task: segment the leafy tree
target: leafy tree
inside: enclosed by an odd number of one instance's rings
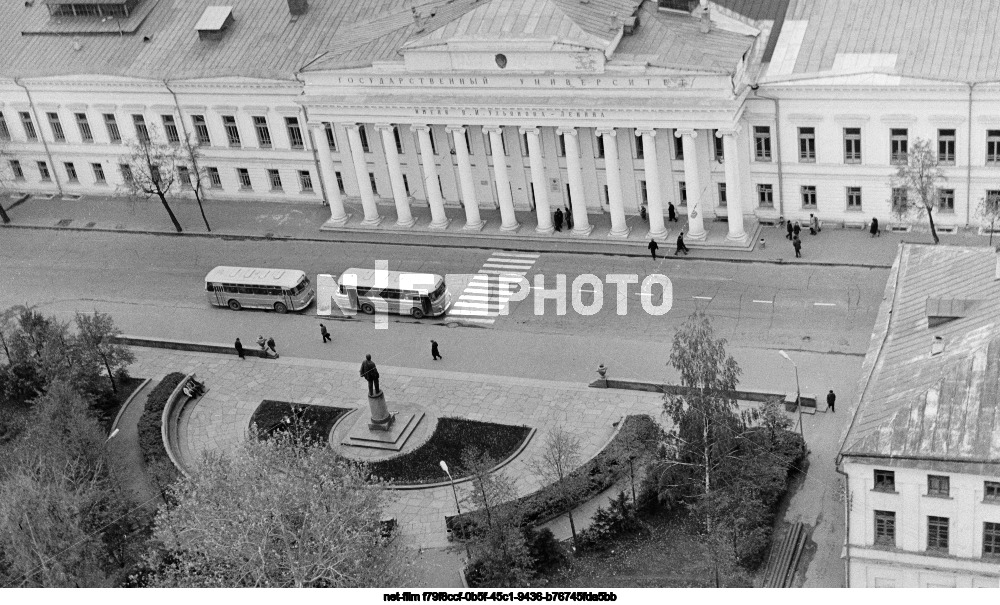
[[[154,196],[159,199],[178,233],[183,231],[167,200],[175,185],[178,164],[183,161],[182,153],[178,147],[156,142],[155,129],[149,135],[130,142],[128,154],[123,157],[123,174],[124,182],[122,187],[127,194],[134,198],[141,198],[147,200]]]
[[[990,191],[980,202],[977,210],[977,214],[981,221],[984,227],[988,224],[990,231],[990,236],[989,245],[992,246],[994,226],[1000,221],[1000,192],[994,191]]]
[[[185,478],[170,488],[176,505],[159,511],[153,537],[162,545],[150,560],[149,585],[163,587],[368,587],[406,585],[409,576],[398,545],[382,536],[381,523],[387,492],[378,484],[366,480],[364,473],[341,459],[326,446],[297,438],[293,432],[283,432],[261,442],[252,434],[234,457],[207,456],[191,478]]]
[[[110,315],[96,311],[91,315],[77,312],[75,320],[78,328],[79,340],[84,354],[91,356],[103,366],[106,372],[113,392],[118,393],[115,376],[135,360],[134,355],[127,346],[113,342],[113,338],[121,335],[121,330],[116,327]]]
[[[894,213],[901,218],[913,213],[927,216],[934,243],[938,244],[940,240],[934,223],[933,214],[938,205],[938,187],[947,180],[938,164],[937,155],[929,141],[918,138],[912,144],[906,157],[906,163],[900,165],[891,180],[891,186],[895,189],[903,189],[906,193],[905,199],[894,199],[890,201]]]
[[[580,440],[562,427],[557,427],[547,435],[543,449],[537,458],[529,462],[529,468],[546,482],[552,484],[552,488],[556,490],[557,497],[570,503],[566,513],[569,521],[574,547],[577,543],[577,534],[572,512],[572,504],[575,500],[576,490],[566,480],[567,476],[580,464]]]

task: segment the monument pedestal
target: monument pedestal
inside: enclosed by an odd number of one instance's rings
[[[371,412],[371,420],[368,425],[369,430],[389,431],[395,420],[395,415],[388,412],[383,392],[380,391],[374,395],[369,395],[368,399]]]
[[[389,412],[383,393],[381,391],[368,398],[371,415],[369,419],[359,416],[341,443],[344,446],[379,449],[395,452],[401,451],[409,438],[425,416],[423,411],[405,406],[397,412]]]

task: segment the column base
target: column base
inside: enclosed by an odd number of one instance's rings
[[[650,230],[647,235],[650,239],[654,239],[665,240],[669,232],[665,227],[662,231],[658,231],[654,232],[655,231]]]
[[[593,225],[588,224],[588,225],[582,227],[576,226],[572,229],[571,234],[578,237],[587,237],[591,234],[594,229]]]
[[[521,225],[515,221],[513,224],[502,224],[500,228],[501,231],[506,232],[513,233],[519,231]]]
[[[685,239],[690,240],[699,241],[703,241],[707,239],[708,232],[703,229],[700,233],[692,232],[685,233]]]
[[[367,218],[362,221],[360,225],[363,227],[373,228],[379,226],[383,219],[380,215],[372,218]]]
[[[538,225],[535,230],[538,234],[551,234],[555,232],[554,226],[543,227]]]
[[[416,224],[417,220],[411,217],[410,219],[406,220],[397,220],[395,224],[397,227],[404,228],[411,228]]]
[[[743,232],[739,234],[728,234],[726,238],[727,241],[736,242],[741,244],[745,244],[748,242],[749,236],[746,232]]]
[[[346,212],[343,217],[335,218],[332,217],[324,223],[323,228],[344,227],[349,221],[352,215]]]
[[[451,219],[445,218],[443,221],[437,222],[432,221],[428,226],[430,229],[439,230],[443,230],[447,229],[451,222]]]
[[[481,220],[477,223],[466,223],[462,230],[469,231],[481,231],[485,227],[486,221]]]
[[[631,227],[626,226],[621,229],[617,230],[612,230],[608,233],[608,237],[611,238],[623,239],[628,237],[631,231]]]

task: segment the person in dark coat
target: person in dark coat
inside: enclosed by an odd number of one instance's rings
[[[435,340],[431,340],[431,346],[432,360],[436,360],[443,359],[439,352],[439,345]]]
[[[267,346],[273,353],[277,354],[275,343],[273,337],[268,337],[267,342],[266,341]]]
[[[573,215],[572,214],[571,209],[567,206],[565,210],[565,218],[567,230],[573,229],[574,223]]]
[[[379,386],[379,375],[375,363],[371,361],[371,355],[367,353],[365,361],[362,364],[360,370],[360,377],[367,379],[369,390],[369,396],[373,397],[380,393],[381,393]]]
[[[327,329],[324,324],[320,324],[320,330],[322,338],[324,344],[332,340],[330,335]]]
[[[689,251],[683,240],[683,231],[681,231],[677,238],[675,256],[679,254],[682,250],[688,256]]]
[[[563,214],[561,209],[557,208],[554,214],[554,223],[555,231],[561,231],[562,226],[563,222]]]
[[[801,231],[801,227],[797,221],[794,221],[793,228],[793,239],[799,237]]]
[[[827,402],[828,408],[831,412],[835,412],[835,406],[836,396],[833,390],[830,389],[827,395]]]
[[[789,220],[786,224],[787,233],[786,235],[786,239],[791,240],[793,237],[793,221]]]
[[[870,229],[870,233],[872,238],[877,237],[875,236],[880,236],[879,224],[877,218],[872,218]]]
[[[245,356],[243,346],[239,338],[236,338],[234,346],[238,355],[240,359],[245,359]]]
[[[801,257],[801,241],[796,233],[792,241],[795,252],[795,257]]]
[[[676,210],[672,202],[668,202],[668,222],[677,222]]]
[[[655,239],[651,239],[647,247],[651,254],[653,260],[656,260],[656,253],[658,249],[658,245]]]

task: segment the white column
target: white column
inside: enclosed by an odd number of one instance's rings
[[[332,226],[344,226],[348,221],[350,215],[346,213],[335,174],[335,167],[325,129],[324,124],[312,125],[313,137],[317,146],[320,162],[320,178],[324,188],[331,213],[331,217],[327,223]]]
[[[558,134],[562,135],[565,144],[567,167],[574,225],[572,232],[577,235],[589,235],[594,228],[589,223],[589,218],[587,213],[585,189],[583,184],[578,137],[578,131],[573,127],[558,128]]]
[[[664,222],[657,154],[655,143],[656,129],[638,129],[635,134],[642,137],[644,174],[645,178],[648,204],[649,238],[666,238],[667,232]]]
[[[416,222],[410,210],[409,200],[403,180],[403,176],[396,144],[393,124],[375,124],[376,129],[380,132],[385,155],[387,162],[390,181],[397,213],[397,219],[396,224],[401,227],[412,227]]]
[[[458,163],[461,193],[466,215],[466,224],[463,229],[470,230],[481,230],[486,223],[481,219],[469,155],[465,134],[465,127],[458,125],[446,126],[446,131],[452,134],[456,152],[456,159]]]
[[[483,130],[489,134],[494,173],[502,221],[501,231],[516,231],[520,227],[515,216],[508,171],[504,152],[503,131],[501,126],[484,126]]]
[[[728,226],[729,231],[727,236],[728,240],[743,242],[748,238],[744,228],[744,221],[742,205],[742,192],[737,140],[738,130],[731,130],[719,130],[716,135],[723,139],[723,146],[725,171]]]
[[[688,231],[685,238],[693,240],[704,240],[707,235],[704,227],[703,208],[701,201],[701,188],[698,161],[698,152],[695,145],[695,139],[698,133],[692,129],[676,129],[674,135],[682,138],[684,158],[684,169],[687,197],[688,219]]]
[[[597,129],[598,135],[602,137],[604,147],[605,163],[605,170],[607,181],[611,223],[610,237],[616,237],[623,238],[629,236],[630,230],[626,222],[619,167],[619,158],[617,149],[616,132],[615,128]]]
[[[431,220],[430,227],[436,229],[445,229],[450,222],[446,215],[437,172],[429,131],[429,126],[421,124],[410,126],[418,135],[421,162],[424,170],[424,188],[431,213]]]
[[[361,225],[370,226],[377,226],[382,220],[378,213],[370,180],[359,131],[359,124],[346,124],[350,150],[360,191],[361,200],[365,218]]]
[[[539,127],[520,127],[519,132],[527,135],[529,157],[535,201],[537,221],[536,231],[540,233],[553,233],[554,229],[547,195],[547,186],[539,136]]]

